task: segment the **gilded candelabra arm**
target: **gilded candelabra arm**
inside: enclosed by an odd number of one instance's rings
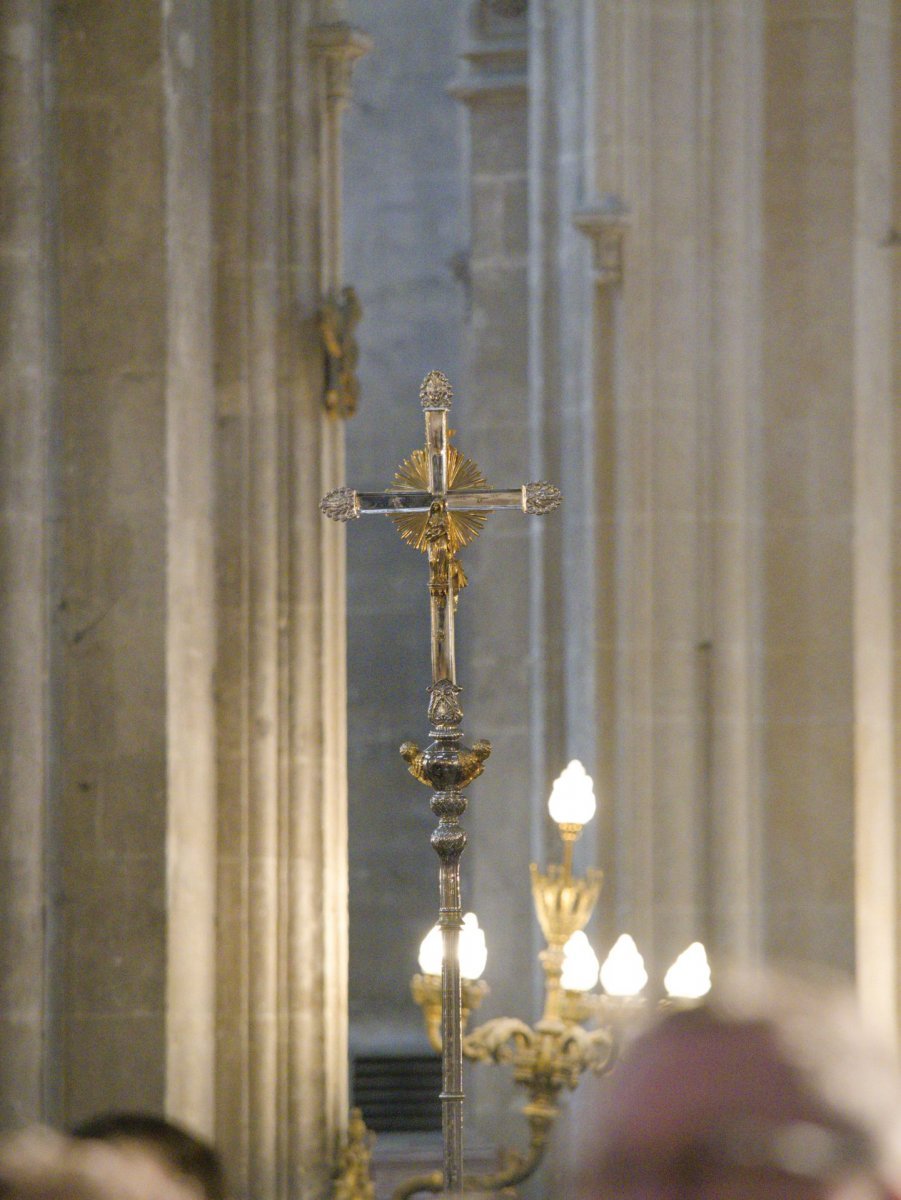
[[[411,981],[411,991],[414,1000],[422,1010],[426,1032],[431,1048],[440,1054],[444,1050],[441,1029],[441,976],[425,974],[415,974]],[[482,980],[471,980],[463,978],[462,983],[462,1021],[464,1031],[471,1013],[479,1007],[489,992],[488,984]]]
[[[555,1093],[563,1087],[576,1088],[583,1073],[587,1071],[600,1075],[612,1069],[617,1057],[617,1040],[612,1030],[606,1027],[587,1030],[582,1025],[566,1025],[562,1032],[552,1031],[553,1053],[547,1056],[548,1083]],[[543,1022],[538,1027],[541,1031]]]
[[[495,1193],[515,1186],[530,1177],[542,1162],[547,1148],[550,1133],[558,1112],[555,1106],[537,1102],[526,1105],[523,1110],[528,1121],[530,1133],[528,1149],[524,1152],[505,1149],[501,1151],[501,1165],[496,1171],[478,1175],[464,1176],[464,1191],[480,1194]],[[426,1192],[437,1193],[441,1191],[443,1182],[441,1173],[436,1171],[412,1177],[402,1182],[392,1194],[392,1200],[406,1200],[417,1193]]]
[[[475,1193],[493,1193],[514,1187],[529,1178],[541,1164],[548,1146],[550,1132],[557,1117],[558,1109],[554,1105],[535,1102],[525,1106],[523,1110],[529,1125],[529,1146],[525,1153],[505,1148],[501,1153],[502,1162],[497,1171],[465,1178],[466,1189]]]
[[[501,1153],[501,1165],[496,1172],[464,1177],[465,1190],[489,1194],[514,1187],[533,1174],[544,1157],[549,1134],[558,1113],[557,1100],[563,1088],[575,1089],[585,1071],[603,1075],[613,1067],[617,1052],[617,1036],[609,1025],[587,1030],[582,1023],[598,1013],[593,998],[559,988],[559,971],[553,971],[558,1002],[553,1005],[555,1016],[544,1015],[534,1028],[516,1017],[498,1017],[485,1022],[463,1038],[463,1056],[470,1061],[511,1064],[515,1081],[528,1093],[529,1100],[522,1110],[530,1129],[529,1145],[525,1152],[506,1150]],[[437,1050],[441,1044],[440,1009],[435,1003],[441,987],[438,976],[416,976],[412,984],[414,997],[423,1009],[431,1043]],[[396,1189],[391,1200],[404,1200],[420,1192],[440,1193],[444,1179],[438,1171],[409,1178]],[[558,948],[545,952],[555,961],[563,956]]]
[[[392,1200],[405,1200],[409,1197],[422,1192],[438,1193],[442,1191],[443,1185],[443,1175],[441,1171],[434,1171],[409,1178],[401,1183],[392,1194]]]
[[[471,1061],[505,1063],[513,1061],[524,1054],[529,1054],[533,1049],[536,1039],[536,1032],[520,1019],[512,1017],[499,1017],[488,1021],[474,1030],[464,1038],[463,1048],[464,1056]]]

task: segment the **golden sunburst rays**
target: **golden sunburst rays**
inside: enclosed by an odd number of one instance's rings
[[[464,456],[452,445],[447,446],[447,491],[478,490],[487,488],[487,481],[476,464]],[[489,514],[481,511],[454,511],[448,513],[449,548],[452,555],[476,538],[482,530]],[[427,450],[418,448],[396,470],[392,489],[400,491],[428,491],[429,485]],[[425,535],[428,513],[415,513],[391,516],[392,520],[406,543],[425,553],[429,547]]]

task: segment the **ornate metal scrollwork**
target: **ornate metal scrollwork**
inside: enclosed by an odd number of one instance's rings
[[[464,1041],[464,1054],[472,1061],[503,1063],[512,1062],[519,1054],[530,1053],[535,1041],[536,1034],[523,1020],[513,1017],[500,1017],[489,1021],[467,1035]]]
[[[375,1192],[371,1177],[371,1155],[376,1136],[366,1128],[360,1108],[351,1109],[346,1136],[339,1149],[336,1171],[332,1193],[332,1200],[374,1200]]]
[[[464,717],[458,698],[462,690],[460,686],[448,679],[437,680],[428,689],[431,698],[428,710],[428,720],[433,727],[458,727]]]

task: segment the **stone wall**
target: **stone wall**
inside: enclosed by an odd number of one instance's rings
[[[3,465],[2,731],[3,739],[0,1042],[0,1120],[7,1126],[35,1119],[66,1124],[114,1107],[165,1112],[221,1143],[235,1194],[322,1196],[327,1192],[338,1136],[346,1121],[346,984],[347,920],[343,533],[323,522],[316,501],[343,476],[343,427],[325,414],[317,309],[340,280],[340,113],[347,100],[350,65],[368,46],[346,24],[340,2],[104,5],[70,2],[9,4],[0,17],[2,55]]]

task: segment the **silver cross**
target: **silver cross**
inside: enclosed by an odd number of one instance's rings
[[[384,492],[361,492],[344,486],[326,494],[319,506],[330,519],[345,522],[370,514],[392,516],[405,541],[428,554],[430,566],[432,669],[433,684],[445,678],[456,683],[454,635],[454,616],[459,592],[467,582],[456,552],[479,534],[490,511],[515,508],[529,515],[544,515],[558,508],[562,493],[549,482],[532,482],[513,489],[491,489],[475,464],[462,456],[450,442],[446,416],[451,407],[452,389],[444,373],[432,370],[422,382],[420,397],[425,416],[426,441],[424,450],[415,451],[397,470],[393,487]]]

